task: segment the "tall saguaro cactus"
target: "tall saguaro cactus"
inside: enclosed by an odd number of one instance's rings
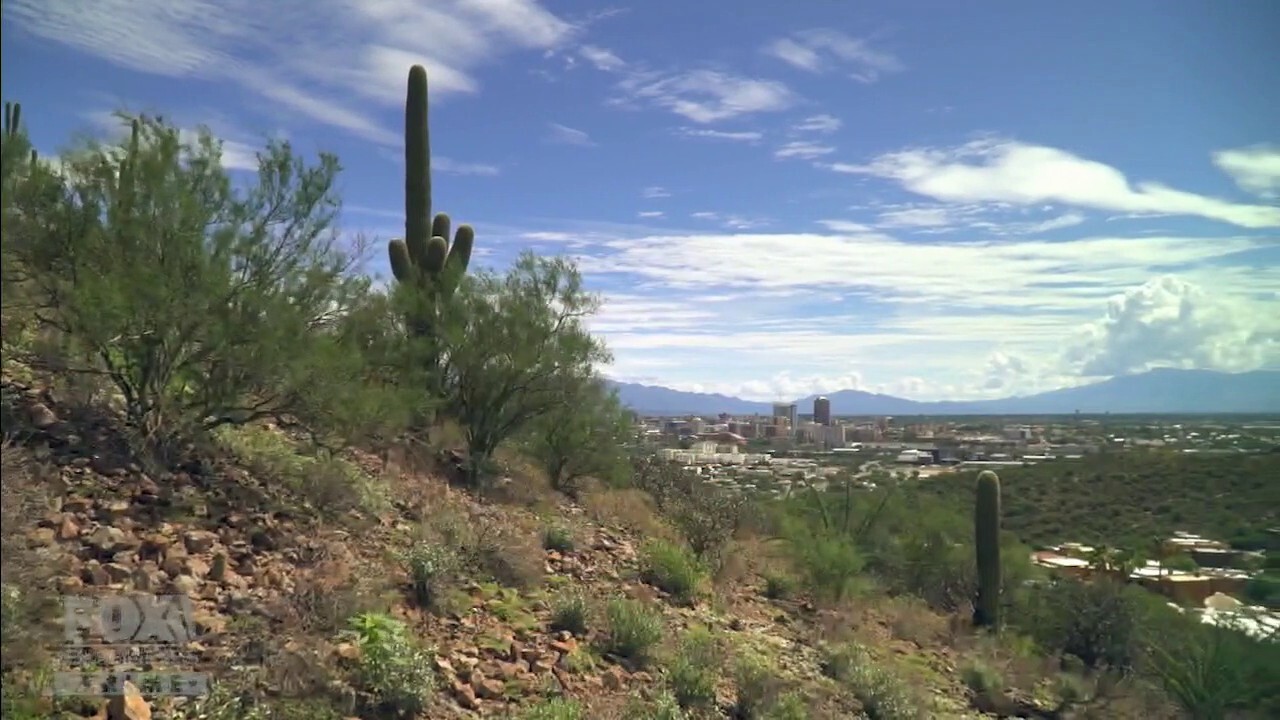
[[[4,140],[7,142],[17,139],[21,133],[21,104],[16,102],[4,102],[3,132]],[[32,147],[29,158],[31,164],[36,164],[38,157],[37,151]]]
[[[405,238],[391,240],[389,244],[390,263],[394,277],[400,283],[411,284],[423,292],[427,308],[410,318],[410,331],[419,336],[431,334],[433,327],[432,321],[437,299],[448,296],[456,289],[467,269],[474,241],[474,230],[467,224],[458,227],[451,247],[449,242],[450,218],[443,212],[432,217],[430,145],[428,118],[428,84],[426,70],[420,65],[415,65],[409,70],[405,119]]]
[[[983,471],[978,475],[976,487],[975,518],[975,550],[978,580],[978,592],[975,604],[973,621],[976,626],[998,629],[1000,625],[1000,591],[1002,582],[1000,556],[1001,489],[998,476],[992,471]]]

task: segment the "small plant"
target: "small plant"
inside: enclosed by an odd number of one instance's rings
[[[988,664],[980,662],[974,662],[965,665],[961,671],[961,678],[965,685],[977,696],[996,694],[1003,692],[1005,683],[998,670]]]
[[[642,549],[641,579],[671,594],[674,600],[681,604],[692,604],[696,602],[706,579],[706,571],[700,562],[689,552],[679,545],[655,539],[646,544]]]
[[[794,577],[785,573],[771,572],[766,572],[764,576],[765,585],[764,590],[765,597],[772,599],[786,599],[792,597],[795,593],[797,584]]]
[[[605,650],[642,664],[648,660],[652,649],[663,637],[663,620],[661,614],[636,600],[618,598],[610,601],[605,608],[608,628]]]
[[[575,548],[574,540],[571,532],[566,527],[559,525],[547,525],[543,531],[543,545],[544,549],[561,553],[567,553],[572,552]]]
[[[687,709],[711,707],[715,702],[715,691],[718,678],[718,669],[721,665],[721,652],[715,637],[706,628],[696,628],[691,630],[682,638],[676,654],[667,671],[667,680],[679,705]]]
[[[734,676],[737,688],[737,695],[735,708],[736,716],[748,720],[765,720],[771,708],[775,707],[784,694],[785,688],[778,669],[772,659],[756,651],[747,650],[738,658],[734,670]]]
[[[623,717],[633,720],[689,720],[689,714],[681,707],[672,693],[666,690],[660,690],[651,701],[634,695],[628,700],[623,713]]]
[[[920,720],[926,716],[910,686],[895,674],[875,660],[866,648],[854,642],[839,647],[829,653],[824,664],[824,672],[829,676],[847,685],[863,706],[863,711],[870,720]]]
[[[571,591],[563,594],[554,601],[551,625],[551,630],[565,631],[578,635],[584,635],[587,630],[588,605],[585,597],[580,592]]]
[[[367,697],[371,711],[402,716],[411,716],[422,713],[429,705],[434,692],[435,678],[430,662],[431,653],[426,649],[417,645],[402,622],[383,613],[365,613],[352,618],[350,622],[351,630],[360,650],[360,659],[357,673],[358,687]]]
[[[583,720],[587,717],[582,707],[577,701],[563,698],[552,698],[543,701],[527,709],[518,716],[522,720]]]
[[[456,557],[444,547],[435,544],[419,543],[405,554],[404,561],[408,569],[415,602],[422,608],[435,608],[444,595],[444,582],[448,575],[456,566]]]

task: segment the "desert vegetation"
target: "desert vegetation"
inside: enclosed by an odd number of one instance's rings
[[[732,496],[647,454],[600,374],[609,350],[584,325],[598,305],[571,259],[522,253],[508,269],[477,267],[471,250],[484,234],[432,210],[426,72],[413,68],[407,87],[405,236],[387,245],[394,281],[384,287],[364,272],[367,246],[340,231],[339,159],[305,160],[285,141],[266,146],[253,177],[230,177],[209,132],[189,136],[156,117],[122,117],[123,136],[85,142],[51,161],[33,154],[16,105],[9,108],[3,140],[4,546],[4,717],[140,716],[142,706],[174,718],[744,718],[748,719],[998,717],[1198,718],[1275,717],[1280,711],[1280,645],[1184,619],[1148,593],[1104,579],[1087,583],[1041,576],[1028,560],[1035,525],[1100,513],[1097,493],[1060,494],[1020,473],[963,480],[935,493],[889,483],[870,493],[845,484],[773,498]],[[181,591],[196,599],[204,666],[216,671],[211,693],[182,701],[138,689],[109,703],[46,695],[56,626],[55,594],[130,589]],[[1158,471],[1169,485],[1152,503],[1181,502],[1189,460],[1171,460]],[[1270,485],[1254,482],[1238,500],[1249,530]],[[1095,527],[1137,520],[1117,503]],[[1236,483],[1237,473],[1200,469]]]

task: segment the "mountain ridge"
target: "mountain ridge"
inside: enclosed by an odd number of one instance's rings
[[[841,390],[823,394],[831,401],[833,415],[1010,415],[1087,413],[1180,414],[1222,413],[1227,414],[1280,414],[1280,370],[1258,370],[1241,373],[1163,368],[1136,374],[1115,377],[1086,385],[1058,389],[1035,394],[985,400],[921,401],[858,390]],[[771,414],[772,403],[747,400],[723,394],[686,392],[661,386],[609,380],[625,406],[643,414],[664,415]],[[801,414],[810,413],[817,394],[795,400]]]

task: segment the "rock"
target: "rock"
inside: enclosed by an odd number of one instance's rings
[[[55,544],[57,537],[57,533],[53,528],[43,527],[39,527],[32,530],[27,533],[27,543],[29,548],[36,548],[48,546]]]
[[[601,675],[600,679],[606,689],[613,691],[622,689],[627,679],[627,674],[621,667],[614,665],[609,668]]]
[[[140,541],[135,537],[121,529],[113,526],[102,526],[93,532],[88,539],[87,544],[102,556],[110,556],[120,551],[134,549],[140,546]]]
[[[67,541],[75,539],[79,537],[81,528],[75,520],[75,516],[69,513],[64,513],[58,525],[57,536],[59,540]]]
[[[152,715],[150,706],[145,700],[136,686],[131,682],[125,681],[120,695],[113,696],[107,706],[107,720],[151,720]]]
[[[479,705],[475,691],[470,685],[458,681],[454,681],[451,688],[454,696],[463,707],[469,710],[479,710]]]
[[[491,678],[482,678],[479,683],[475,686],[476,693],[480,698],[489,699],[497,699],[503,697],[505,690],[505,685],[502,681]]]
[[[59,420],[55,413],[45,404],[37,402],[27,407],[27,410],[29,422],[36,428],[40,430],[46,430],[57,424]]]
[[[202,581],[190,575],[178,575],[171,580],[171,590],[176,593],[187,594],[194,594],[201,588]]]
[[[123,583],[131,579],[134,569],[120,563],[114,563],[103,564],[103,568],[107,575],[111,583]]]
[[[210,551],[218,541],[218,536],[214,533],[209,531],[191,530],[183,533],[182,538],[185,547],[188,552],[194,554],[204,553]]]

